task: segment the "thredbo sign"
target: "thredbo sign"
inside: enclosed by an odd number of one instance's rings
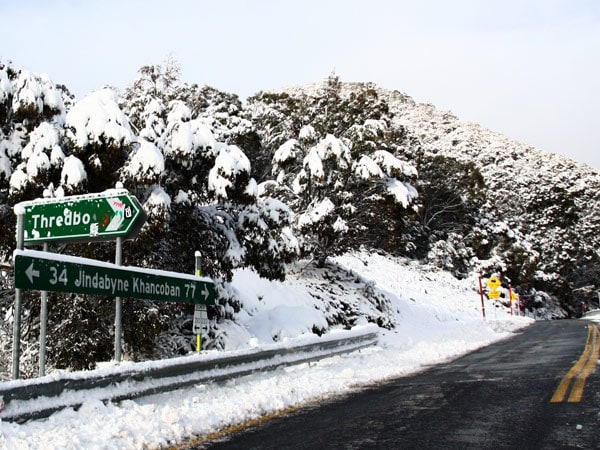
[[[148,300],[178,302],[193,304],[214,304],[215,291],[213,282],[207,278],[173,272],[119,266],[90,259],[55,254],[30,250],[16,250],[14,254],[15,274],[15,287],[19,289],[60,292],[144,299]]]
[[[136,236],[146,219],[146,215],[136,198],[123,189],[114,189],[100,193],[22,202],[18,206],[24,210],[24,244],[29,245],[46,242],[79,241],[88,242],[92,241],[109,240],[119,237],[130,239]]]

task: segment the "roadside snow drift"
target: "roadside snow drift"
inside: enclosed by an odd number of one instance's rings
[[[87,401],[79,410],[66,409],[46,419],[22,424],[0,422],[0,447],[14,449],[129,449],[162,448],[248,421],[282,409],[349,392],[360,387],[420,370],[429,365],[445,361],[508,336],[531,323],[532,319],[511,316],[507,308],[486,300],[486,320],[482,318],[481,303],[476,279],[457,280],[445,272],[433,271],[403,260],[393,260],[380,255],[361,253],[332,259],[330,268],[319,271],[305,267],[293,267],[286,282],[267,282],[248,270],[236,272],[233,282],[243,305],[235,320],[220,326],[221,338],[231,353],[253,347],[288,345],[299,340],[314,339],[314,329],[327,329],[327,318],[335,314],[336,299],[343,299],[347,307],[356,309],[355,329],[368,326],[366,317],[387,315],[391,329],[380,328],[380,338],[377,346],[348,355],[332,357],[310,365],[306,364],[272,372],[258,373],[223,384],[199,384],[183,390],[108,405],[96,400]],[[329,333],[346,333],[340,328]]]

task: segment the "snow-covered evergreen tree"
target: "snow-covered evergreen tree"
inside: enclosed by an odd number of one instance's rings
[[[400,149],[403,142],[401,134],[389,131],[386,105],[368,85],[347,96],[342,95],[342,84],[337,76],[331,75],[322,86],[310,93],[260,94],[250,100],[255,122],[266,127],[261,133],[264,151],[273,155],[271,175],[275,178],[264,187],[288,203],[297,214],[296,227],[302,236],[301,244],[304,254],[314,256],[322,265],[327,257],[362,245],[394,251],[399,243],[395,236],[403,227],[402,222],[418,196],[413,184],[417,176],[416,168],[403,158]],[[280,144],[275,150],[268,147],[274,143]],[[284,117],[286,121],[278,124],[276,120]]]

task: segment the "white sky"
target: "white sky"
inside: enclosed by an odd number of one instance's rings
[[[63,83],[79,98],[107,84],[123,89],[132,82],[142,65],[161,64],[170,52],[181,65],[183,81],[211,86],[246,97],[263,90],[324,80],[334,69],[343,81],[372,81],[385,88],[395,89],[457,115],[462,120],[476,122],[510,137],[600,168],[600,122],[598,112],[600,101],[600,0],[374,0],[234,1],[207,2],[191,0],[103,0],[99,1],[59,0],[0,0],[0,60],[40,73],[47,72],[55,83]]]

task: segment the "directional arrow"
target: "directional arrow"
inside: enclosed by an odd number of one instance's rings
[[[124,213],[123,211],[125,206],[123,202],[118,198],[111,198],[107,200],[114,214],[110,222],[106,228],[106,231],[115,231],[120,229],[122,224],[124,220]]]
[[[33,278],[36,277],[36,278],[40,276],[40,274],[39,270],[34,270],[33,265],[34,267],[34,262],[32,261],[28,268],[27,268],[25,272],[30,282],[33,284]]]
[[[203,285],[203,289],[201,292],[204,298],[205,303],[206,302],[210,295],[210,293],[208,289],[206,284]]]

